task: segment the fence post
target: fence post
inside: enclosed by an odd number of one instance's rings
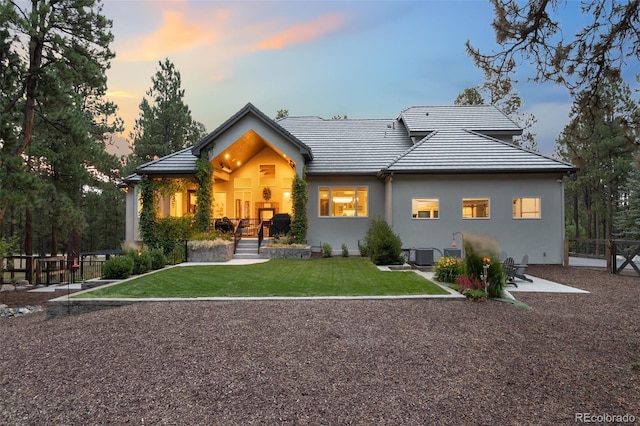
[[[569,242],[568,238],[565,238],[564,241],[564,246],[563,261],[564,267],[569,266]]]
[[[612,240],[607,240],[605,257],[606,255],[606,269],[608,273],[612,273],[614,272],[612,266],[613,244],[614,244]]]

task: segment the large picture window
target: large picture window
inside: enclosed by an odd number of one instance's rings
[[[462,200],[462,215],[463,219],[484,218],[490,218],[489,199],[485,198],[466,198]]]
[[[319,216],[324,217],[366,217],[368,214],[368,187],[321,187],[319,190]]]
[[[541,218],[540,198],[536,197],[530,197],[524,198],[513,198],[513,219],[537,219]]]
[[[439,199],[412,199],[412,219],[435,219],[439,218]]]

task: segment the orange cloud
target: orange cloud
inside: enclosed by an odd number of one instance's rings
[[[209,43],[215,40],[216,36],[215,32],[210,25],[191,23],[186,22],[184,13],[175,11],[165,11],[163,14],[163,20],[162,25],[159,29],[152,33],[141,37],[131,42],[131,47],[118,55],[118,58],[126,61],[152,61],[167,56],[168,53],[189,49]]]
[[[342,27],[346,20],[346,15],[342,13],[324,14],[313,21],[295,25],[283,32],[260,42],[255,46],[259,50],[267,50],[282,49],[284,46],[295,43],[300,43],[316,39],[326,34],[336,30]]]

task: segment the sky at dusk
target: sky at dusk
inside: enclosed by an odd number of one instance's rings
[[[127,129],[121,136],[127,137],[139,115],[139,105],[161,61],[168,57],[181,73],[185,99],[194,119],[202,122],[210,132],[249,102],[272,118],[279,109],[287,109],[292,116],[311,115],[329,118],[338,114],[354,118],[395,118],[405,108],[418,105],[450,105],[463,89],[483,84],[483,74],[466,54],[464,45],[467,40],[486,51],[494,47],[493,10],[488,1],[245,1],[226,2],[205,0],[196,1],[106,0],[103,12],[113,23],[115,57],[108,72],[109,98],[116,102]],[[567,122],[571,101],[565,89],[559,86],[528,83],[524,74],[531,67],[522,65],[522,80],[516,89],[524,101],[524,109],[537,117],[536,132],[540,151],[548,156],[554,152],[554,141]]]

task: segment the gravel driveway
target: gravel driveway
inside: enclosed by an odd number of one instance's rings
[[[0,425],[168,424],[173,425],[219,424],[364,425],[472,424],[477,425],[526,424],[544,425],[575,424],[576,413],[588,413],[592,416],[633,416],[640,425],[640,369],[631,368],[640,358],[640,277],[616,276],[592,269],[530,266],[528,274],[589,290],[590,294],[517,293],[517,298],[532,307],[528,310],[505,303],[427,300],[367,301],[209,302],[142,304],[47,321],[44,313],[0,319]]]

